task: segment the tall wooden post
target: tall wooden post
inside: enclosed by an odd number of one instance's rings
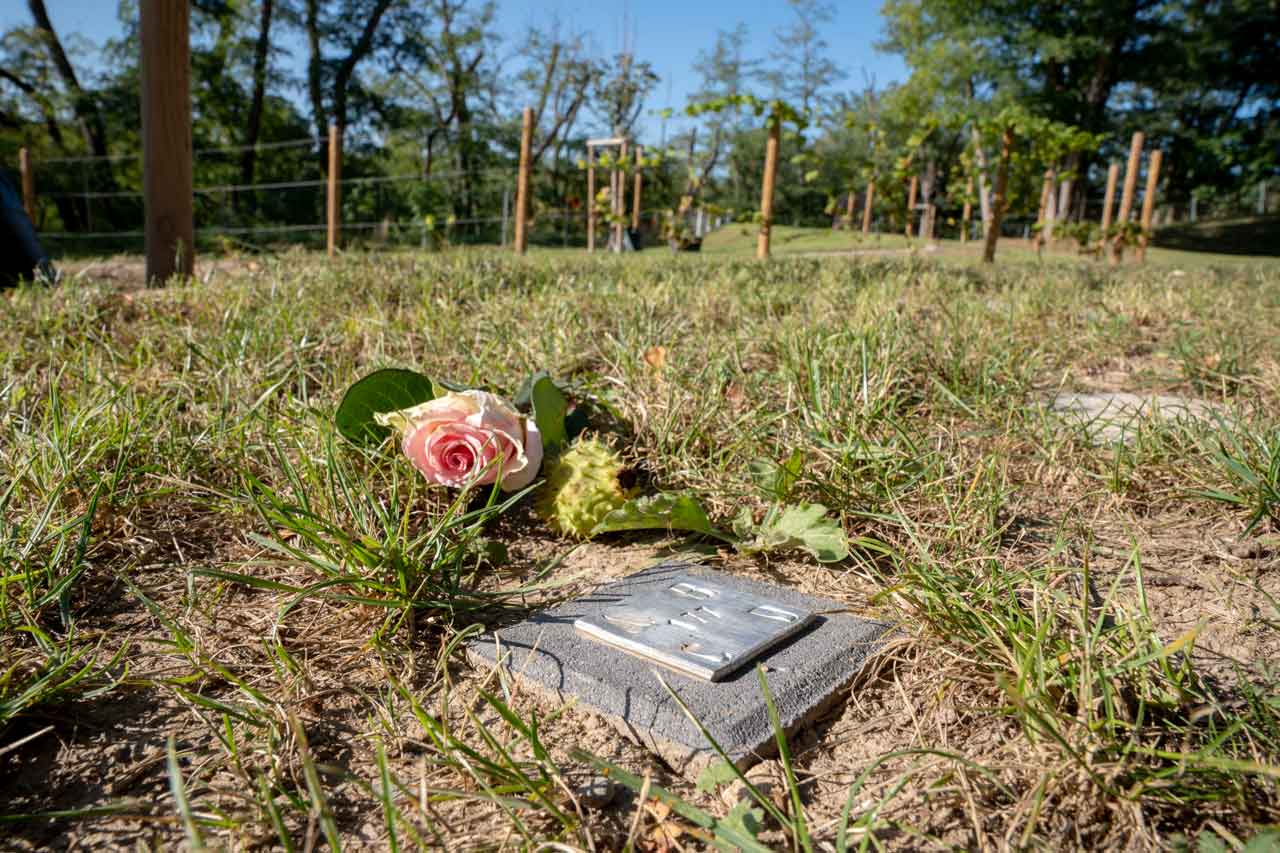
[[[1158,149],[1152,152],[1148,164],[1147,182],[1143,200],[1141,219],[1142,234],[1137,252],[1137,257],[1140,262],[1144,262],[1150,234],[1158,185],[1158,180],[1162,162],[1162,151]]]
[[[342,130],[335,123],[329,126],[327,191],[326,198],[327,226],[327,253],[329,258],[334,258],[340,238],[340,179],[342,156]]]
[[[531,153],[533,126],[533,110],[529,107],[525,107],[522,116],[522,128],[515,217],[515,252],[521,255],[525,254],[527,247],[527,214],[529,206],[529,188],[531,165]]]
[[[764,260],[770,258],[770,245],[773,216],[773,205],[780,140],[781,122],[777,117],[772,117],[769,126],[762,186],[761,209],[762,220],[757,243],[757,259]]]
[[[622,220],[625,213],[625,173],[618,167],[626,163],[628,155],[628,144],[624,139],[620,145],[617,162],[612,174],[613,191],[611,200],[613,217],[612,240],[614,251],[622,252],[624,247],[624,228]]]
[[[595,252],[596,208],[595,152],[592,146],[588,145],[587,152],[587,252]]]
[[[633,190],[631,221],[631,227],[633,231],[638,231],[640,224],[641,209],[642,179],[641,167],[643,147],[638,144],[635,149],[635,170]]]
[[[34,178],[30,162],[29,151],[25,146],[19,149],[19,165],[23,205],[29,219],[34,226],[36,222],[36,204]]]
[[[862,224],[862,233],[867,235],[870,231],[872,208],[875,190],[875,183],[874,180],[868,183],[865,197]]]
[[[1107,183],[1101,222],[1101,228],[1104,238],[1112,223],[1116,188],[1118,181],[1120,167],[1118,163],[1112,162],[1109,167]]]
[[[1008,176],[1014,138],[1012,128],[1005,128],[1002,134],[1000,158],[995,183],[990,225],[985,236],[983,262],[993,263],[1002,221],[1007,205],[1006,199]]]
[[[905,235],[909,239],[913,237],[913,221],[914,213],[917,197],[919,180],[917,175],[913,175],[909,186],[906,219]]]
[[[189,30],[189,3],[166,0],[142,0],[140,5],[141,81],[146,277],[148,282],[167,279],[175,274],[190,275],[194,267],[194,239]]]
[[[1134,132],[1131,142],[1131,147],[1126,170],[1119,213],[1116,222],[1122,225],[1130,220],[1137,182],[1144,139],[1143,132]],[[1123,243],[1121,238],[1117,237],[1113,243],[1111,260],[1113,264],[1117,263],[1121,260],[1123,253]]]
[[[1037,216],[1037,231],[1033,241],[1034,248],[1039,252],[1043,247],[1046,241],[1045,227],[1046,223],[1046,207],[1051,204],[1052,182],[1052,174],[1051,170],[1046,170],[1043,177],[1042,188]]]
[[[966,186],[965,195],[965,202],[963,206],[960,240],[962,245],[968,242],[970,226],[972,215],[972,204],[970,200],[973,192],[973,177],[969,176]]]

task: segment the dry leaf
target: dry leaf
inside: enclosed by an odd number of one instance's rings
[[[667,353],[667,348],[659,345],[648,347],[644,354],[644,359],[649,366],[655,370],[661,371],[665,366]]]

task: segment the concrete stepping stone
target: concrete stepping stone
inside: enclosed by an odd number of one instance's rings
[[[1142,424],[1157,420],[1210,420],[1219,409],[1209,402],[1173,395],[1141,395],[1128,392],[1063,392],[1050,400],[1049,409],[1065,421],[1083,425],[1091,441],[1096,444],[1121,443],[1133,440]]]
[[[755,668],[762,663],[783,727],[790,733],[825,712],[882,642],[889,625],[849,615],[839,602],[680,562],[662,562],[573,600],[471,641],[467,648],[473,663],[483,667],[501,666],[534,693],[558,706],[569,703],[597,714],[629,739],[654,751],[672,767],[692,778],[719,758],[699,730],[659,682],[665,680],[741,770],[773,755],[774,736]],[[764,644],[764,649],[718,673],[716,665],[704,669],[678,660],[662,661],[637,650],[647,641],[660,646],[677,629],[690,632],[676,647],[722,662],[735,657],[722,648],[746,651]],[[641,604],[675,589],[678,595],[691,596],[687,610],[650,630],[640,623]],[[633,630],[632,650],[584,632],[583,627],[618,624]],[[783,625],[782,636],[771,645],[741,632],[750,621]],[[734,619],[733,631],[718,635],[704,633],[701,620]],[[788,622],[793,614],[805,620],[798,627]]]

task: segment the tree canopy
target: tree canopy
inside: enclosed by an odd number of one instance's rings
[[[494,239],[511,190],[522,106],[534,107],[535,221],[542,239],[579,240],[584,188],[577,162],[590,135],[628,135],[647,148],[645,208],[705,205],[746,217],[757,207],[768,112],[749,104],[782,103],[799,121],[786,135],[777,206],[781,222],[830,222],[875,180],[875,214],[887,224],[907,215],[905,185],[916,177],[921,206],[942,210],[948,223],[966,201],[988,211],[1000,145],[997,117],[1017,114],[1030,135],[1016,144],[1008,194],[1011,216],[1034,217],[1045,168],[1062,182],[1059,216],[1089,217],[1100,200],[1107,162],[1121,158],[1135,129],[1166,154],[1161,198],[1181,210],[1194,198],[1242,208],[1261,180],[1277,176],[1280,145],[1280,78],[1274,68],[1280,37],[1280,10],[1269,0],[1223,3],[1200,0],[886,0],[880,49],[901,56],[911,74],[898,84],[850,86],[850,68],[831,48],[833,7],[818,0],[789,0],[789,17],[757,55],[749,51],[752,22],[730,23],[688,61],[699,81],[678,131],[666,139],[653,99],[663,80],[630,39],[612,55],[593,50],[590,35],[550,17],[516,43],[497,34],[501,0],[198,0],[192,4],[193,108],[198,221],[239,235],[260,227],[305,229],[322,221],[323,138],[331,121],[346,128],[344,218],[373,230],[385,223],[437,221],[474,224],[460,239]],[[0,162],[15,164],[18,147],[29,147],[38,170],[40,224],[46,231],[89,234],[136,230],[141,217],[136,2],[119,0],[124,37],[95,45],[56,30],[43,0],[27,0],[28,22],[0,35]]]

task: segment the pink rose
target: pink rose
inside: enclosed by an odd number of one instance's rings
[[[429,482],[455,488],[473,484],[488,485],[500,480],[500,487],[505,491],[519,490],[530,484],[537,475],[544,455],[541,438],[533,420],[524,417],[500,397],[483,391],[471,390],[451,393],[405,410],[376,415],[379,423],[397,428],[403,435],[402,450]]]

